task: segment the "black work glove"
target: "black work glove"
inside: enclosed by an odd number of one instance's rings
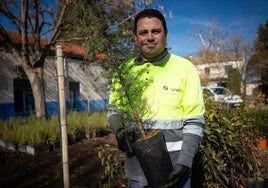
[[[169,174],[168,179],[169,182],[167,183],[163,186],[160,188],[179,188],[179,184],[180,180],[182,180],[185,176],[189,176],[190,170],[190,168],[184,165],[180,164],[176,164],[173,169],[173,171]]]
[[[126,152],[129,157],[133,156],[133,150],[131,146],[131,143],[135,142],[137,139],[138,135],[137,128],[135,126],[131,126],[131,127],[120,128],[116,133],[116,138],[118,143],[118,147],[121,151]]]

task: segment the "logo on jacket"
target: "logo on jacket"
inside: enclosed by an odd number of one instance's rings
[[[177,88],[170,88],[167,86],[163,86],[164,91],[165,90],[169,90],[172,91],[179,92],[179,89]]]

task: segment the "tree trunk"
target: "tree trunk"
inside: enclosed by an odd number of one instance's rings
[[[37,67],[39,68],[30,69],[32,70],[26,72],[28,72],[28,78],[30,82],[33,94],[35,104],[36,116],[39,118],[46,118],[46,112],[45,93],[44,88],[43,71],[43,67]],[[28,67],[27,69],[29,69]]]
[[[31,84],[32,89],[35,102],[36,116],[39,118],[46,118],[46,111],[45,94],[44,87],[43,72],[43,68],[35,68],[36,72],[33,72],[31,78],[30,82]]]

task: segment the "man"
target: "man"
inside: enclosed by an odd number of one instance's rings
[[[139,57],[130,59],[127,64],[133,65],[135,69],[146,69],[142,76],[153,81],[143,93],[148,99],[150,106],[151,115],[150,119],[155,123],[148,128],[161,130],[165,138],[166,144],[174,170],[169,174],[169,182],[163,187],[171,187],[175,184],[179,187],[190,187],[190,181],[191,169],[194,156],[197,153],[200,141],[203,135],[204,121],[204,105],[199,77],[193,64],[187,60],[179,56],[169,53],[166,46],[168,31],[164,17],[158,10],[152,9],[145,9],[136,16],[134,22],[134,39],[140,53]],[[129,188],[141,188],[147,186],[147,181],[136,157],[132,155],[131,142],[135,141],[135,135],[136,131],[132,129],[124,131],[120,108],[118,108],[114,102],[115,91],[113,91],[110,98],[108,112],[108,120],[113,132],[116,136],[118,143],[119,149],[128,153],[125,163],[125,171]]]

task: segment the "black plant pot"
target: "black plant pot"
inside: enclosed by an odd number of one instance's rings
[[[157,188],[166,183],[168,179],[168,175],[172,172],[173,169],[171,161],[166,147],[164,137],[163,135],[160,131],[159,133],[147,139],[143,140],[137,142],[132,145],[135,155],[140,163],[147,180],[150,187]]]
[[[266,188],[264,184],[265,183],[264,180],[260,180],[258,181],[246,181],[245,184],[246,184],[246,188]]]
[[[264,188],[267,187],[268,187],[268,177],[264,179]]]

